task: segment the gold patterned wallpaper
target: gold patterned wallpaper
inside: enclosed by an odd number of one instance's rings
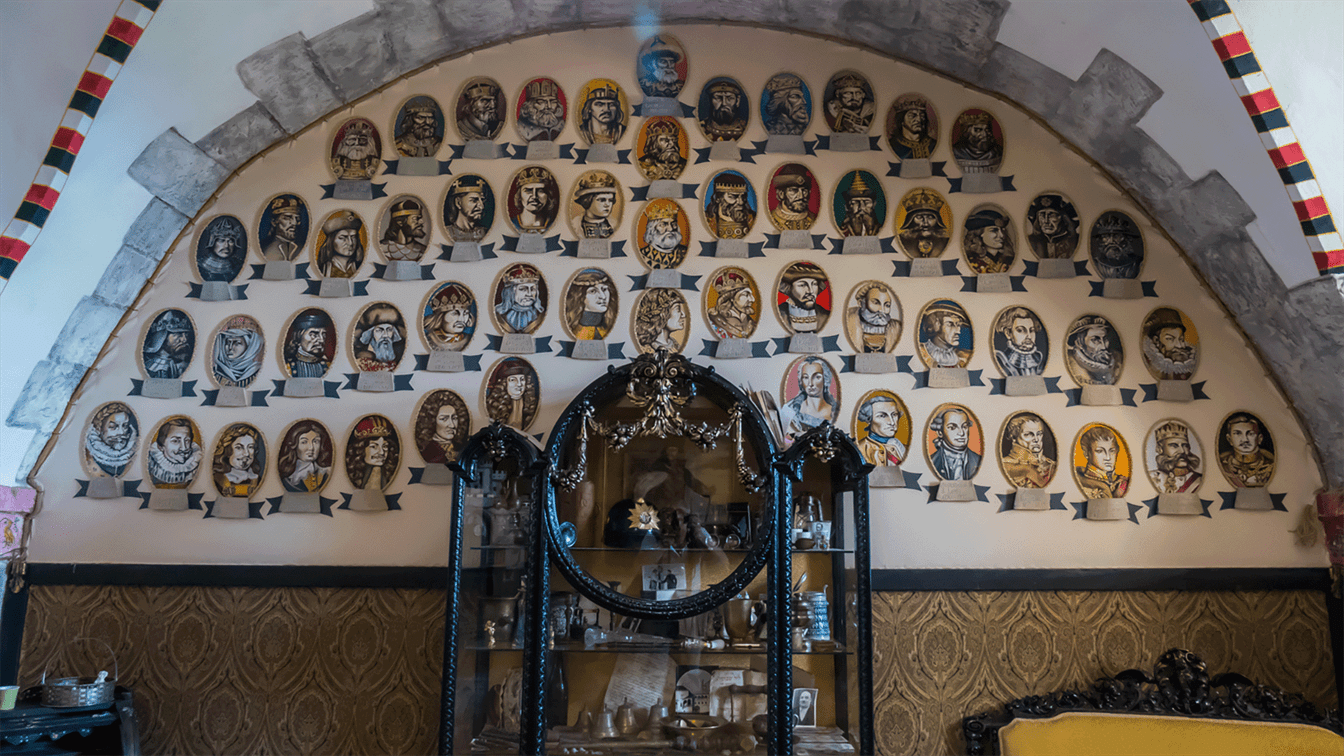
[[[106,668],[107,651],[87,642],[61,648],[70,639],[85,636],[106,639],[117,651],[123,683],[135,688],[145,754],[431,754],[436,746],[443,621],[441,590],[78,586],[34,586],[31,591],[20,681],[32,685],[50,660],[54,676]],[[1301,693],[1317,705],[1336,707],[1324,595],[1309,591],[1276,592],[894,592],[874,596],[876,730],[881,754],[961,753],[960,719],[1017,697],[1078,685],[1129,667],[1148,668],[1165,649],[1179,645],[1203,655],[1213,673],[1234,669],[1255,680]]]

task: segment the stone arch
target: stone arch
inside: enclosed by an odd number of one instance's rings
[[[1191,179],[1167,151],[1136,125],[1163,91],[1131,64],[1103,48],[1077,81],[995,40],[1009,0],[743,0],[728,6],[696,0],[665,0],[648,12],[658,24],[735,23],[832,39],[923,67],[1004,99],[1029,112],[1102,169],[1161,225],[1239,324],[1308,429],[1329,487],[1344,486],[1344,297],[1344,284],[1325,276],[1288,289],[1244,228],[1256,216],[1219,172]],[[265,47],[238,63],[239,77],[258,100],[193,144],[171,128],[151,142],[127,172],[155,196],[132,225],[94,293],[79,303],[47,359],[38,364],[9,417],[8,425],[38,430],[18,475],[26,478],[62,418],[86,372],[189,219],[247,162],[376,90],[443,59],[520,38],[584,28],[626,26],[644,21],[625,3],[602,0],[476,0],[468,5],[440,0],[374,0],[377,8],[309,39],[298,32]]]

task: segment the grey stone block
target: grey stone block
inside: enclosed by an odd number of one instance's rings
[[[1192,180],[1166,150],[1141,129],[1136,126],[1121,134],[1100,153],[1091,155],[1116,178],[1124,188],[1153,203],[1159,203],[1172,192],[1190,185]]]
[[[43,359],[37,364],[15,402],[5,423],[12,427],[27,428],[48,434],[55,429],[72,395],[87,371],[84,366]]]
[[[42,451],[51,438],[51,433],[39,431],[35,433],[23,458],[17,468],[14,483],[18,485],[28,485],[28,477],[36,463]]]
[[[525,30],[542,29],[557,29],[575,25],[579,22],[579,6],[572,0],[525,0],[518,3],[516,8],[520,27]]]
[[[585,25],[614,25],[631,23],[636,8],[624,0],[579,0],[575,3],[580,22]],[[650,8],[656,11],[657,6],[650,4]]]
[[[1174,240],[1188,251],[1201,244],[1207,238],[1240,230],[1256,219],[1254,211],[1220,173],[1212,171],[1182,190],[1172,192],[1152,210],[1155,217]]]
[[[969,37],[926,30],[917,28],[898,32],[892,35],[880,50],[912,62],[930,67],[938,71],[965,79],[973,79],[988,58],[993,43],[992,39]]]
[[[239,62],[236,69],[245,87],[258,98],[281,127],[291,134],[296,133],[320,117],[344,104],[344,97],[325,76],[308,46],[307,40],[302,33],[295,33],[261,49]]]
[[[128,174],[153,194],[187,216],[194,216],[230,173],[195,145],[170,128],[152,141],[128,168]]]
[[[212,159],[230,172],[235,170],[262,151],[285,138],[287,134],[270,115],[262,104],[257,101],[220,125],[196,142],[196,146]]]
[[[735,0],[731,2],[721,2],[717,0],[664,0],[661,4],[661,17],[668,21],[748,21],[773,25],[778,24],[785,11],[784,0]]]
[[[1007,0],[912,0],[916,18],[909,28],[916,31],[936,31],[958,42],[965,53],[982,60],[988,56],[995,45],[1002,21],[1011,3]]]
[[[91,365],[124,313],[125,308],[112,305],[91,296],[86,296],[76,306],[49,352],[48,359],[87,367]]]
[[[157,261],[124,244],[109,264],[94,292],[94,297],[117,307],[125,308],[131,305],[157,266]]]
[[[517,28],[518,18],[510,0],[471,0],[467,3],[460,0],[441,0],[440,5],[447,31],[452,38],[455,49],[467,49],[510,37]]]
[[[995,44],[980,72],[974,79],[979,85],[1009,98],[1026,108],[1042,115],[1052,114],[1073,83],[1067,76],[1012,48],[1001,44]]]
[[[864,26],[892,31],[914,28],[921,0],[899,0],[895,2],[888,0],[845,0],[839,4],[837,16],[839,25],[841,29]]]
[[[1219,298],[1246,327],[1244,319],[1248,317],[1260,317],[1269,303],[1281,303],[1286,298],[1287,290],[1282,281],[1265,259],[1257,246],[1243,229],[1237,229],[1211,238],[1197,245],[1185,247],[1190,257]]]
[[[157,197],[149,202],[129,228],[123,239],[123,244],[139,251],[155,260],[161,259],[189,220],[188,216],[176,210]]]
[[[1132,65],[1104,47],[1060,103],[1049,124],[1087,152],[1099,151],[1110,137],[1121,132],[1128,126],[1137,122],[1162,95],[1162,90],[1150,79]]]
[[[1344,293],[1340,290],[1338,282],[1333,276],[1325,276],[1302,283],[1292,288],[1288,291],[1287,308],[1290,312],[1310,322],[1325,341],[1333,347],[1333,357],[1344,359]]]
[[[787,26],[805,32],[836,35],[840,25],[840,17],[844,4],[822,0],[784,0],[784,14],[780,20]]]
[[[376,10],[353,18],[314,37],[309,45],[329,79],[341,90],[347,102],[358,98],[394,79],[402,73],[383,25],[383,14]]]
[[[383,18],[383,25],[396,58],[407,72],[446,56],[454,48],[454,40],[448,36],[437,3],[432,0],[375,0],[376,7]]]

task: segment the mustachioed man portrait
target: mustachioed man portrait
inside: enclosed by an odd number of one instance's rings
[[[599,268],[586,268],[577,272],[567,286],[564,299],[564,313],[567,330],[577,340],[603,340],[612,331],[619,311],[616,288],[610,276]]]
[[[335,457],[334,442],[328,429],[319,421],[307,419],[295,422],[286,431],[280,443],[277,462],[277,470],[285,491],[300,493],[320,491],[330,479]]]
[[[968,109],[959,115],[953,126],[953,143],[952,148],[954,159],[964,173],[993,173],[998,171],[1004,156],[1004,146],[999,135],[998,124],[992,115],[980,109]]]
[[[1159,380],[1189,380],[1197,369],[1199,361],[1198,337],[1189,321],[1180,310],[1168,307],[1158,307],[1145,318],[1142,328],[1142,338],[1141,347],[1143,360],[1150,373]]]
[[[929,421],[929,440],[931,449],[928,453],[930,465],[941,480],[949,481],[970,480],[977,474],[982,461],[983,439],[978,430],[979,426],[973,414],[966,407],[955,404],[945,404],[936,409]]]
[[[220,215],[212,219],[201,232],[198,241],[195,258],[202,281],[231,282],[238,276],[244,264],[247,253],[247,234],[242,222],[232,215]]]
[[[818,199],[814,196],[818,189],[816,179],[804,164],[788,163],[778,169],[770,180],[771,201],[767,203],[771,220],[779,231],[797,230],[802,231],[810,230],[816,221],[818,214],[813,203]]]
[[[1118,433],[1112,427],[1099,423],[1091,423],[1080,432],[1075,453],[1075,460],[1083,462],[1074,466],[1074,477],[1085,497],[1089,499],[1123,498],[1127,493],[1130,480],[1130,461],[1127,448]]]
[[[167,418],[160,423],[146,449],[146,468],[153,487],[163,489],[185,489],[191,486],[198,473],[203,457],[199,430],[188,416],[178,415]]]
[[[894,350],[902,331],[902,316],[899,301],[891,287],[879,281],[867,280],[857,285],[847,303],[845,314],[846,335],[858,353],[889,353]]]
[[[320,378],[325,376],[334,357],[334,324],[328,314],[318,308],[308,308],[297,314],[287,330],[282,349],[282,355],[288,375],[293,378]]]
[[[900,399],[892,392],[884,390],[874,390],[863,398],[856,413],[854,434],[860,452],[866,461],[876,466],[899,466],[904,460],[908,452],[909,433],[908,426],[908,413]],[[907,430],[903,441],[901,429],[902,419],[906,420]]]
[[[1000,461],[1005,477],[1009,483],[1017,488],[1042,489],[1052,481],[1058,466],[1056,440],[1052,430],[1040,416],[1032,412],[1022,411],[1012,414],[1005,423],[999,442]]]
[[[429,230],[426,225],[426,214],[423,202],[414,197],[404,196],[396,199],[388,208],[382,225],[383,229],[379,243],[382,254],[388,262],[407,261],[419,261],[423,256],[428,244]]]
[[[322,236],[314,257],[320,275],[327,278],[353,278],[363,264],[365,257],[365,233],[363,220],[352,211],[338,210],[329,215],[321,228]]]
[[[679,266],[687,256],[689,223],[683,210],[673,199],[659,198],[648,202],[641,214],[640,223],[635,227],[643,226],[643,232],[638,239],[638,254],[641,260],[652,269],[670,269]]]
[[[632,321],[633,339],[640,353],[648,353],[663,350],[673,353],[680,353],[684,348],[689,336],[689,311],[684,297],[675,289],[656,288],[645,290],[636,301]]]
[[[761,305],[757,288],[749,273],[743,269],[735,267],[727,267],[714,272],[709,284],[714,300],[706,309],[705,313],[712,332],[720,339],[734,338],[745,339],[752,335],[759,322]]]
[[[406,324],[401,312],[389,302],[377,302],[367,306],[357,319],[352,329],[352,349],[356,366],[362,372],[394,371],[399,364],[405,352]]]
[[[935,258],[941,256],[950,241],[951,232],[946,221],[950,214],[942,197],[932,190],[916,188],[902,198],[897,217],[897,237],[903,251],[913,259]]]
[[[426,394],[416,415],[414,437],[420,455],[427,464],[445,464],[456,460],[471,431],[471,418],[464,400],[457,393],[447,389],[439,389]]]
[[[576,183],[571,205],[571,226],[580,239],[607,239],[612,237],[620,223],[621,211],[620,187],[615,177],[606,171],[594,170],[583,174]]]
[[[142,360],[146,373],[150,378],[165,379],[179,379],[191,362],[195,345],[195,328],[186,313],[177,309],[165,309],[154,318],[146,333],[141,352]]]
[[[685,54],[680,42],[670,35],[662,34],[654,36],[645,42],[641,48],[638,59],[638,80],[640,88],[646,96],[675,98],[681,91],[685,82]]]
[[[492,141],[498,136],[503,127],[506,104],[502,88],[495,80],[485,77],[476,77],[465,82],[456,107],[455,120],[459,133],[464,141]]]
[[[808,261],[801,261],[790,264],[782,273],[778,287],[779,294],[777,308],[781,321],[791,333],[817,333],[823,329],[829,317],[831,309],[829,279],[820,267]]]
[[[443,219],[447,232],[454,242],[479,242],[489,231],[494,219],[494,204],[493,193],[485,179],[475,174],[463,174],[455,178],[448,190],[443,207]]]
[[[265,341],[259,322],[249,316],[239,314],[226,319],[215,334],[211,357],[211,372],[220,387],[248,387],[254,382],[259,372],[264,357]]]
[[[133,411],[124,403],[115,401],[106,403],[95,410],[90,419],[83,443],[83,461],[86,472],[95,477],[121,477],[126,471],[137,450],[139,437],[139,423]]]
[[[1148,464],[1149,477],[1158,493],[1194,493],[1202,483],[1202,448],[1191,427],[1181,420],[1171,419],[1157,422],[1147,439],[1148,447],[1145,457]]]
[[[1228,416],[1219,427],[1218,450],[1220,467],[1226,479],[1236,488],[1262,488],[1268,485],[1275,471],[1275,450],[1274,441],[1262,420],[1250,412],[1238,411]]]
[[[402,107],[397,120],[394,138],[395,148],[400,155],[413,158],[434,156],[438,151],[443,139],[443,124],[441,108],[433,98],[425,95],[410,97]]]
[[[829,81],[824,94],[825,100],[824,104],[825,118],[832,131],[838,133],[864,134],[869,131],[876,109],[873,91],[867,79],[858,71],[846,70],[835,73]]]
[[[931,156],[937,145],[937,122],[931,117],[932,107],[929,101],[921,95],[913,94],[905,94],[895,100],[888,114],[886,127],[888,142],[894,154],[902,160],[926,159]]]
[[[884,223],[885,206],[876,177],[865,171],[854,171],[845,178],[853,178],[848,185],[840,191],[839,204],[843,211],[843,218],[837,213],[837,226],[842,236],[849,237],[876,236]],[[841,179],[841,186],[844,186],[845,179]]]
[[[509,202],[510,219],[521,233],[545,233],[555,221],[558,214],[559,202],[558,186],[554,177],[549,170],[540,166],[530,166],[519,171],[512,183]]]
[[[761,102],[762,117],[767,133],[777,135],[802,135],[806,130],[811,120],[811,99],[807,86],[799,76],[789,73],[781,73],[773,76],[766,83]]]
[[[1075,253],[1080,239],[1078,214],[1072,203],[1061,194],[1053,193],[1042,193],[1032,200],[1027,211],[1028,232],[1027,239],[1030,247],[1039,259],[1071,259]]]
[[[530,363],[521,358],[512,357],[501,360],[492,370],[486,380],[485,402],[487,414],[491,419],[522,431],[527,430],[535,419],[539,405],[539,387],[537,373]]]
[[[260,487],[265,473],[266,449],[264,438],[255,427],[247,423],[234,423],[223,431],[216,443],[212,457],[212,475],[214,484],[220,496],[227,497],[249,498]]]
[[[422,329],[430,348],[435,350],[460,351],[465,349],[475,332],[477,319],[477,305],[474,295],[465,285],[457,282],[447,282],[435,290],[429,297],[424,309]]]
[[[618,83],[608,79],[595,79],[587,83],[580,94],[582,100],[578,116],[580,134],[590,144],[614,144],[620,141],[628,126],[629,116],[624,105],[624,95]]]
[[[716,77],[705,84],[699,100],[698,122],[707,140],[714,142],[731,142],[742,138],[748,125],[750,109],[745,91],[737,81],[729,77]]]
[[[281,194],[271,199],[263,213],[258,232],[263,259],[269,262],[276,261],[295,261],[307,240],[308,228],[308,209],[297,195],[289,194]]]
[[[337,180],[369,180],[375,175],[380,162],[381,144],[377,129],[372,122],[362,118],[355,118],[345,122],[338,130],[332,146],[331,157],[331,169]]]
[[[356,423],[347,442],[345,461],[347,475],[352,485],[357,489],[381,491],[387,489],[394,480],[400,461],[400,440],[394,425],[385,416],[373,414],[364,416]]]
[[[726,170],[718,173],[712,178],[704,209],[705,221],[712,235],[719,239],[742,239],[749,233],[756,218],[755,195],[746,177],[736,171]]]
[[[993,329],[993,343],[995,362],[1004,376],[1031,376],[1043,374],[1049,352],[1049,341],[1044,325],[1039,316],[1029,308],[1021,306],[1012,306],[1002,311],[995,319]]]
[[[681,176],[688,162],[688,158],[683,145],[686,141],[686,135],[681,125],[676,119],[669,117],[655,117],[646,120],[640,131],[637,159],[637,164],[640,172],[647,180],[674,180]]]
[[[566,108],[565,95],[557,82],[549,78],[541,77],[529,81],[524,87],[519,97],[516,126],[519,134],[525,142],[542,141],[554,141],[564,129],[566,118]]]
[[[1090,235],[1090,257],[1099,277],[1103,279],[1134,279],[1138,277],[1145,257],[1145,247],[1142,235],[1136,223],[1125,213],[1113,210],[1102,213],[1094,223]]]
[[[1079,385],[1114,385],[1118,380],[1124,365],[1124,353],[1118,334],[1107,319],[1098,315],[1083,315],[1073,322],[1066,336],[1066,365],[1071,375]]]
[[[504,270],[496,286],[495,304],[494,309],[496,323],[502,333],[526,334],[535,332],[540,325],[546,311],[547,294],[540,272],[533,266],[523,263],[515,263]]]

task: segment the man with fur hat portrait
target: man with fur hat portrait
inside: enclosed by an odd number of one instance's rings
[[[830,298],[829,281],[823,270],[813,263],[802,261],[789,265],[782,274],[778,290],[780,295],[777,307],[781,318],[793,333],[817,333],[823,328],[830,315]]]
[[[437,152],[443,139],[442,114],[437,102],[427,95],[414,96],[403,106],[398,125],[399,129],[394,137],[394,144],[399,154],[405,157],[433,157]]]
[[[670,43],[655,35],[647,44],[649,49],[639,58],[638,83],[645,96],[656,97],[677,97],[685,83],[676,68],[683,56],[678,46]]]
[[[403,316],[395,306],[385,301],[368,305],[355,325],[353,335],[356,366],[362,372],[394,371],[404,354],[406,329]]]
[[[805,166],[797,163],[789,163],[781,167],[771,179],[771,189],[774,199],[774,207],[768,211],[773,222],[780,231],[799,230],[803,231],[810,230],[816,221],[817,213],[811,210],[811,202],[815,178]]]
[[[170,309],[164,312],[153,321],[143,345],[142,356],[146,372],[150,378],[169,379],[179,379],[187,366],[194,351],[195,330],[184,312]]]
[[[319,273],[325,278],[353,278],[363,264],[365,253],[365,245],[362,220],[353,212],[346,210],[338,210],[330,215],[322,226],[323,239],[316,252],[316,261]]]
[[[427,248],[428,232],[424,224],[424,209],[420,202],[413,198],[408,198],[394,204],[391,208],[386,231],[380,241],[384,255],[388,261],[419,261]]]
[[[1174,308],[1161,307],[1154,310],[1145,320],[1143,326],[1143,339],[1141,345],[1144,359],[1150,368],[1164,380],[1189,380],[1197,367],[1199,359],[1198,347],[1187,342],[1187,329],[1181,313]]]

